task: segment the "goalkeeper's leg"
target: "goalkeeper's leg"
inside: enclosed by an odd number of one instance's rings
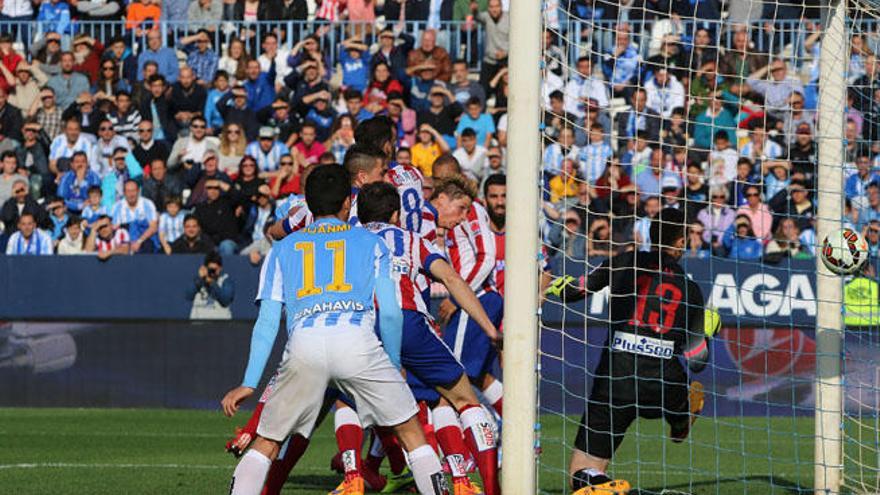
[[[606,471],[614,453],[622,441],[629,426],[636,418],[637,410],[635,406],[612,409],[608,400],[590,403],[589,411],[582,416],[571,458],[569,470],[571,477],[571,484],[575,495],[611,495],[626,494],[632,486],[625,480],[615,480],[607,476]]]

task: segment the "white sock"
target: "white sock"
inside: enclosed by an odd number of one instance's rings
[[[408,453],[407,458],[414,477],[417,488],[421,495],[448,495],[449,491],[448,484],[439,461],[433,449],[428,445],[423,445]]]
[[[503,384],[498,380],[494,380],[486,389],[482,390],[482,393],[485,398],[490,404],[494,404],[503,397]]]
[[[272,462],[269,458],[254,449],[250,449],[242,458],[235,469],[230,486],[230,495],[259,495],[262,490],[264,482]]]
[[[491,449],[496,448],[496,442],[493,424],[494,422],[482,407],[473,407],[465,410],[460,416],[461,425],[465,431],[470,430],[476,442],[477,448],[481,452]]]

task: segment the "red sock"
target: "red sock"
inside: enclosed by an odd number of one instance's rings
[[[433,425],[431,423],[429,415],[429,410],[427,406],[424,402],[419,402],[419,411],[417,415],[419,421],[422,426],[426,439],[427,443],[432,447],[435,452],[439,452],[437,441]]]
[[[264,402],[258,402],[253,412],[248,421],[242,429],[243,433],[244,432],[250,433],[252,437],[255,437],[257,428],[261,415],[263,409],[265,404]]]
[[[309,439],[295,433],[289,440],[284,456],[273,461],[267,476],[262,495],[277,495],[281,493],[281,490],[291,471],[306,450],[309,444]]]
[[[380,440],[379,436],[376,432],[375,426],[371,431],[370,448],[364,463],[365,468],[378,472],[385,457],[386,457],[385,450]]]
[[[345,407],[336,409],[335,418],[335,434],[337,441],[338,448],[342,455],[342,462],[345,470],[346,478],[356,476],[360,476],[361,466],[361,450],[363,442],[363,430],[356,412],[352,408]]]
[[[377,427],[375,429],[389,461],[390,469],[393,474],[400,474],[407,465],[405,457],[402,450],[392,429],[387,427]]]
[[[490,423],[492,421],[481,407],[473,405],[464,407],[460,414],[461,423],[465,431],[465,442],[476,462],[482,478],[485,495],[497,495],[501,494],[498,474],[496,440],[495,435]]]
[[[503,416],[502,410],[503,404],[503,386],[501,382],[497,380],[495,380],[485,388],[482,393],[488,403],[490,403],[499,416]]]
[[[503,397],[502,399],[498,399],[496,402],[492,403],[492,406],[498,414],[498,415],[503,417],[503,411],[502,413],[503,403]]]
[[[442,406],[434,409],[433,414],[434,425],[437,439],[451,472],[453,479],[467,477],[467,473],[465,464],[468,453],[464,440],[458,418],[452,407],[446,406]]]

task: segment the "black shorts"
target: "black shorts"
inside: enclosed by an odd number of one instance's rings
[[[597,458],[610,459],[621,443],[628,428],[636,418],[656,419],[663,418],[671,424],[679,424],[683,421],[689,421],[688,382],[685,374],[674,373],[663,378],[638,376],[631,373],[622,376],[616,372],[612,375],[600,373],[607,370],[607,353],[605,353],[598,369],[584,415],[582,416],[575,443],[576,448]],[[629,357],[614,353],[615,359]]]

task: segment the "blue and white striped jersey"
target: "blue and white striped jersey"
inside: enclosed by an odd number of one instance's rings
[[[166,242],[171,243],[173,242],[183,235],[183,227],[185,214],[180,210],[177,215],[172,216],[165,212],[162,213],[159,218],[159,233],[163,235]]]
[[[274,244],[262,266],[258,291],[256,299],[282,302],[286,307],[288,333],[304,328],[344,325],[373,330],[375,323],[374,293],[377,277],[391,277],[391,257],[387,247],[380,237],[366,230],[335,219],[324,218],[304,227]]]
[[[281,157],[291,152],[286,145],[278,140],[274,142],[268,153],[264,153],[261,147],[259,141],[253,141],[246,147],[245,154],[254,157],[257,162],[259,170],[263,172],[270,172],[278,170]]]
[[[20,231],[14,232],[10,237],[7,244],[6,251],[7,255],[53,255],[53,240],[47,233],[39,229],[35,229],[29,239],[25,239]]]

